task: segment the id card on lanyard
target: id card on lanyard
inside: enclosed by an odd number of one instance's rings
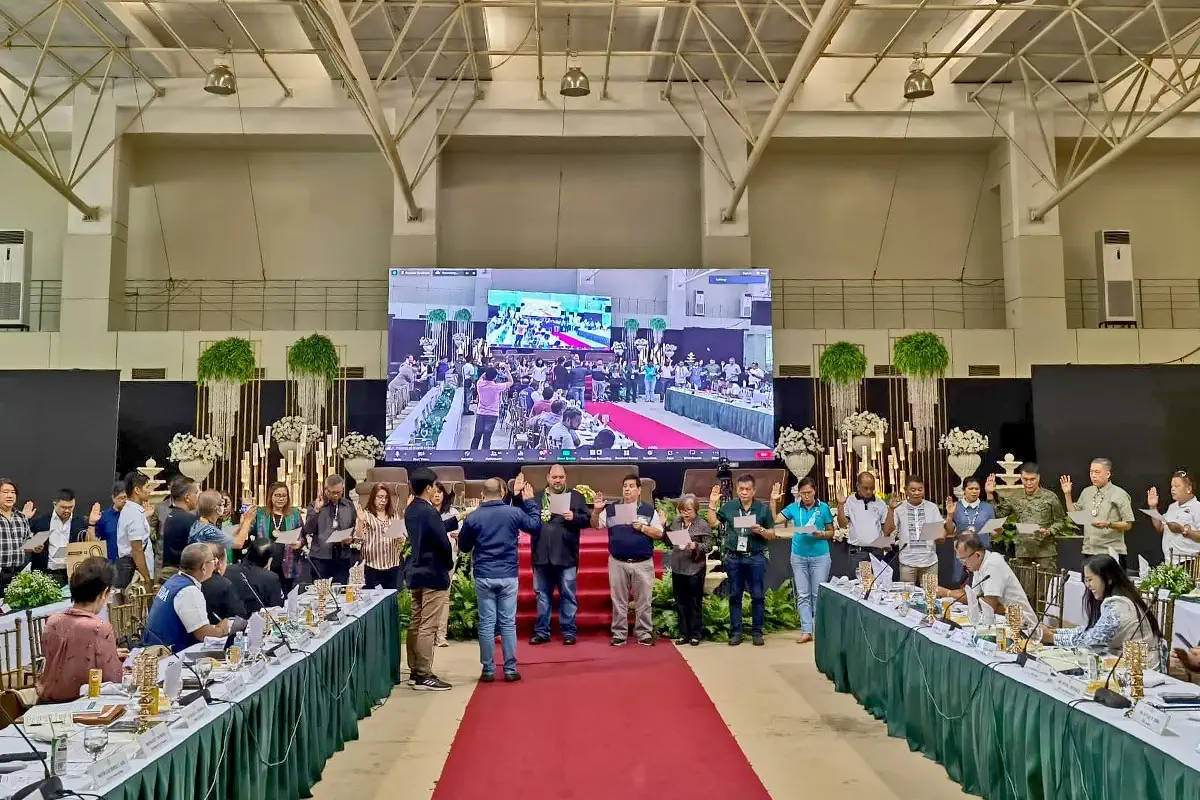
[[[734,527],[737,532],[738,536],[736,544],[736,552],[740,553],[744,553],[748,552],[749,546],[749,538],[750,530],[756,523],[756,516],[752,515],[741,515],[734,518]]]

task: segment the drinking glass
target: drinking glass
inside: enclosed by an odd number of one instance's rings
[[[197,676],[202,684],[200,688],[202,689],[206,687],[208,683],[208,679],[213,669],[213,660],[210,658],[203,658],[196,661],[194,665]]]
[[[100,755],[105,749],[109,742],[109,732],[106,726],[99,725],[85,727],[83,741],[85,751],[92,757],[93,763],[97,761]]]

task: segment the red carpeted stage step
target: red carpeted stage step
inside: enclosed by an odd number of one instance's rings
[[[577,599],[578,603],[577,626],[580,634],[606,632],[610,630],[612,615],[608,578],[607,532],[589,528],[582,532],[580,546],[580,562],[577,575]],[[533,587],[532,561],[529,536],[522,534],[519,557],[518,629],[522,636],[531,635],[536,617],[536,598]],[[656,575],[662,575],[662,554],[657,550],[654,555]],[[558,637],[557,612],[552,615],[552,634]]]
[[[636,404],[624,406],[609,402],[592,402],[587,405],[587,412],[597,416],[606,414],[610,416],[609,426],[627,436],[643,448],[680,449],[711,449],[712,445],[699,440],[658,421],[637,413]]]

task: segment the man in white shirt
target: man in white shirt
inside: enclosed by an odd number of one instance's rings
[[[29,527],[32,534],[50,533],[45,546],[36,550],[31,559],[33,568],[47,572],[62,584],[66,584],[67,552],[68,544],[96,539],[95,527],[100,517],[100,504],[93,504],[88,517],[76,516],[77,501],[74,492],[69,489],[61,489],[55,501],[52,513],[30,519]]]
[[[747,382],[751,388],[757,388],[765,376],[764,372],[760,367],[758,362],[752,362],[751,366],[747,371]]]
[[[969,610],[973,618],[977,611],[982,612],[984,621],[991,615],[1004,616],[1006,606],[1014,604],[1021,606],[1025,626],[1031,631],[1038,621],[1026,594],[1017,577],[1000,554],[986,549],[976,533],[960,534],[955,540],[956,556],[970,574],[961,595],[956,592],[939,591],[939,594],[953,596],[960,599],[973,598],[978,607]]]
[[[149,523],[147,519],[145,505],[150,499],[147,476],[135,471],[126,476],[126,491],[128,499],[118,519],[117,540],[118,559],[116,587],[123,589],[129,585],[135,571],[140,574],[146,586],[150,585],[153,573]]]
[[[888,535],[895,533],[900,549],[900,581],[920,586],[926,573],[937,575],[938,560],[935,544],[945,542],[944,534],[933,540],[922,540],[922,532],[927,523],[943,523],[943,518],[939,509],[935,504],[925,499],[925,488],[922,478],[909,476],[906,486],[906,502],[900,503],[898,497],[893,497],[889,504],[888,512],[883,531]]]
[[[1156,531],[1162,535],[1162,548],[1165,560],[1170,564],[1176,556],[1193,557],[1200,554],[1200,501],[1196,496],[1192,476],[1185,470],[1179,470],[1172,475],[1170,483],[1170,495],[1173,501],[1161,519],[1152,519],[1152,524]],[[1147,493],[1147,508],[1157,510],[1159,504],[1158,487],[1150,487]]]
[[[737,383],[742,371],[741,367],[737,364],[734,358],[730,358],[722,367],[722,371],[727,381],[731,383]]]
[[[879,545],[878,540],[884,536],[883,526],[888,516],[888,506],[875,496],[875,478],[869,471],[858,475],[856,492],[845,498],[839,498],[837,510],[838,525],[843,528],[848,527],[849,563],[850,577],[855,576],[859,562],[868,561],[872,555],[884,561],[889,557],[892,547],[891,541]]]
[[[217,557],[209,544],[197,542],[184,547],[181,557],[181,571],[167,580],[160,589],[153,602],[148,615],[143,645],[160,645],[168,647],[175,653],[211,636],[227,636],[230,631],[230,620],[224,619],[211,623],[201,584],[212,576],[217,563]]]

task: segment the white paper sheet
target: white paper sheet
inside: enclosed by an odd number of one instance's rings
[[[298,528],[288,531],[279,531],[275,533],[275,540],[280,543],[285,544],[293,544],[299,542],[302,529]]]
[[[384,537],[388,539],[398,539],[406,536],[406,528],[403,519],[396,519],[390,523],[384,533]]]
[[[1017,523],[1016,526],[1018,532],[1022,534],[1033,534],[1037,532],[1041,526],[1033,523]]]
[[[887,536],[880,536],[880,537],[864,546],[871,549],[884,549],[888,548],[894,544],[893,539]]]
[[[924,541],[932,541],[945,536],[945,530],[943,521],[927,522],[922,527],[920,539]]]
[[[637,504],[633,503],[620,503],[614,505],[614,516],[612,522],[617,525],[630,525],[637,519]]]
[[[355,533],[353,528],[332,531],[326,541],[327,544],[334,544],[343,542],[350,538]]]
[[[551,513],[561,515],[569,511],[571,506],[571,492],[564,492],[560,494],[549,493],[549,509]]]
[[[887,566],[884,562],[876,557],[872,554],[869,554],[870,562],[872,569],[872,573],[875,577],[881,575]]]
[[[35,534],[24,543],[23,548],[26,552],[31,552],[40,547],[44,546],[50,537],[50,531],[46,531]]]
[[[980,532],[990,534],[1002,528],[1006,520],[1005,518],[993,518],[986,522]]]
[[[1139,572],[1139,576],[1143,578],[1147,576],[1151,568],[1148,561],[1143,556],[1139,555],[1138,558]]]
[[[1077,510],[1068,512],[1069,518],[1075,523],[1082,526],[1088,526],[1096,521],[1096,517],[1086,510]]]
[[[1153,520],[1159,521],[1163,521],[1163,516],[1155,509],[1140,509],[1141,513],[1142,513],[1148,516]]]
[[[691,543],[691,537],[688,531],[684,530],[673,530],[665,532],[671,544],[679,548],[684,548]]]
[[[757,517],[751,514],[749,515],[739,515],[734,518],[734,527],[738,529],[749,529],[754,527],[757,523]]]

